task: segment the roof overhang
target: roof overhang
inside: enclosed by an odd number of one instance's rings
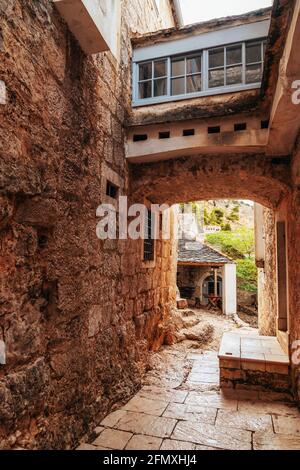
[[[182,261],[178,260],[177,264],[181,266],[203,267],[211,267],[218,268],[223,266],[226,264],[235,264],[234,262],[230,263],[231,262],[227,262],[229,263],[221,262],[218,263],[206,261],[208,262],[187,261]]]

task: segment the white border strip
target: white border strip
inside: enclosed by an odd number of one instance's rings
[[[242,42],[256,39],[268,36],[270,25],[270,19],[262,21],[228,28],[206,33],[190,36],[186,38],[166,41],[158,44],[136,48],[133,52],[133,62],[137,62],[185,53],[238,42]]]

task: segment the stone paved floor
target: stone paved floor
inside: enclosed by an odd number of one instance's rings
[[[207,450],[230,449],[235,450],[300,449],[300,412],[292,403],[289,396],[268,392],[243,390],[222,392],[219,387],[219,372],[217,351],[201,350],[192,350],[182,344],[166,347],[153,356],[152,369],[146,374],[143,387],[126,405],[108,415],[95,430],[96,439],[89,443],[82,443],[77,450],[124,450]]]

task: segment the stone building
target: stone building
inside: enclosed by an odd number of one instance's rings
[[[295,346],[300,337],[300,210],[299,177],[300,160],[299,127],[300,120],[299,83],[300,0],[275,0],[273,8],[248,14],[186,27],[181,26],[177,1],[160,0],[160,11],[154,0],[72,0],[38,1],[2,0],[0,4],[0,133],[1,240],[0,339],[5,346],[5,364],[0,364],[0,448],[70,449],[74,447],[112,407],[130,397],[138,388],[147,364],[149,350],[157,350],[163,343],[168,320],[176,299],[176,244],[172,237],[166,240],[161,237],[146,247],[144,240],[99,240],[96,235],[97,209],[101,203],[109,203],[118,210],[116,197],[128,195],[129,203],[173,203],[224,198],[253,200],[263,206],[262,219],[265,229],[265,263],[259,258],[265,300],[260,321],[261,335],[275,335],[274,340],[284,352],[287,382],[296,400],[300,401],[300,373]]]
[[[212,296],[220,302],[223,314],[235,314],[237,310],[237,290],[236,265],[231,259],[205,244],[197,241],[180,240],[178,250],[177,280],[177,284],[182,298],[186,298],[190,301],[192,306],[196,306],[198,301],[200,305],[208,306],[210,296]]]

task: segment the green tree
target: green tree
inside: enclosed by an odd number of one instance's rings
[[[234,206],[231,211],[227,218],[229,218],[227,219],[233,222],[235,222],[239,221],[239,206]]]
[[[222,226],[220,225],[223,223],[224,217],[224,211],[222,209],[218,208],[217,208],[212,211],[212,216],[215,221],[216,221],[216,225]]]
[[[221,227],[223,231],[230,231],[232,230],[231,227],[230,223],[229,222],[222,224],[222,225]]]
[[[205,225],[213,225],[220,226],[223,224],[224,218],[224,211],[220,208],[216,208],[212,210],[210,214],[209,213],[207,209],[205,207],[204,212],[204,221]]]

